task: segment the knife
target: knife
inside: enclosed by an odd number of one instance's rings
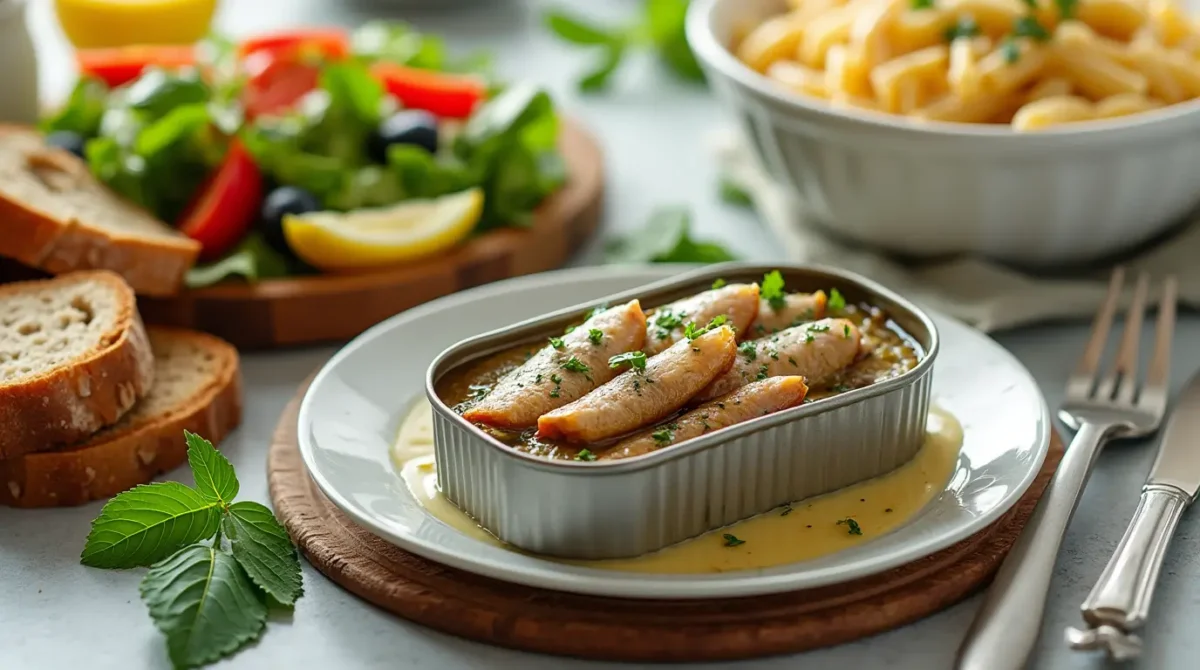
[[[1187,383],[1167,423],[1159,451],[1142,491],[1138,507],[1121,541],[1095,586],[1081,606],[1081,613],[1088,627],[1084,629],[1069,627],[1066,631],[1066,641],[1071,648],[1080,650],[1103,649],[1114,661],[1136,657],[1141,652],[1141,640],[1135,633],[1146,621],[1158,576],[1169,543],[1184,510],[1195,500],[1200,489],[1200,372]]]

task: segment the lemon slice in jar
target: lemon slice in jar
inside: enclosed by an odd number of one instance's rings
[[[372,269],[430,256],[455,246],[470,234],[482,215],[484,198],[481,188],[473,188],[461,192],[430,199],[404,201],[391,206],[343,212],[322,211],[283,217],[283,232],[289,246],[299,258],[316,268],[328,271],[347,271]]]

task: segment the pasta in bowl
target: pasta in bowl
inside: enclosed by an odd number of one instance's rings
[[[974,254],[1029,268],[1060,268],[1065,264],[1084,264],[1122,254],[1180,224],[1200,203],[1200,59],[1195,46],[1200,32],[1181,7],[1162,0],[798,0],[692,0],[687,21],[687,37],[716,95],[734,115],[761,167],[795,197],[801,219],[850,242],[912,258]]]
[[[756,25],[737,43],[735,53],[744,63],[784,87],[843,106],[904,115],[917,120],[1009,124],[1016,131],[1035,131],[1066,123],[1113,118],[1146,111],[1200,97],[1200,28],[1174,0],[789,0],[787,10]]]

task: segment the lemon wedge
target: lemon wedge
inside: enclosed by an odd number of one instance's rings
[[[375,268],[426,257],[453,247],[469,235],[479,220],[483,210],[484,197],[481,189],[474,188],[432,199],[410,200],[386,207],[363,209],[343,213],[326,211],[284,216],[283,233],[290,247],[299,258],[319,269],[329,271],[349,271]]]
[[[55,10],[64,33],[76,48],[92,48],[115,47],[137,44],[190,44],[204,37],[209,31],[210,23],[216,8],[217,0],[54,0]]]

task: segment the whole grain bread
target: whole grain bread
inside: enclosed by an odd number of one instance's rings
[[[73,154],[44,145],[41,135],[31,128],[0,125],[0,254],[54,274],[86,269],[107,269],[122,275],[138,294],[157,296],[174,294],[181,288],[187,270],[195,263],[201,245],[118,196],[92,176],[87,166]]]
[[[136,307],[134,292],[119,276],[103,270],[68,274],[57,278],[0,285],[0,460],[74,443],[117,421],[149,392],[154,380],[154,360],[151,346]]]
[[[151,327],[148,334],[156,357],[156,382],[150,394],[114,426],[101,431],[82,444],[0,462],[0,503],[21,507],[47,507],[75,505],[109,497],[140,484],[148,483],[157,475],[176,468],[186,460],[185,429],[218,443],[241,422],[241,389],[237,352],[232,346],[213,336],[185,330]]]

